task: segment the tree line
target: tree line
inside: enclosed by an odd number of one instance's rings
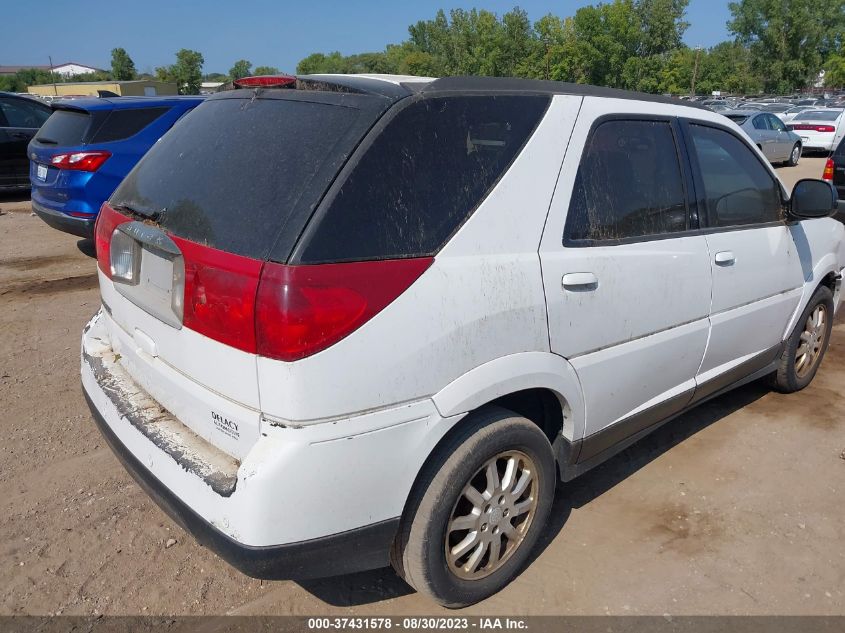
[[[549,14],[532,23],[525,11],[517,7],[501,16],[483,9],[438,11],[434,19],[420,21],[408,27],[409,38],[398,44],[388,44],[383,51],[344,55],[338,52],[310,54],[297,64],[297,73],[391,73],[435,76],[458,75],[515,76],[577,82],[658,93],[709,93],[715,90],[734,93],[792,93],[814,85],[822,69],[826,69],[825,80],[828,87],[845,87],[845,0],[740,0],[729,4],[731,19],[726,26],[734,38],[705,49],[688,47],[681,41],[689,23],[684,19],[689,0],[615,0],[579,8],[573,16],[562,17]]]
[[[264,65],[253,68],[251,62],[242,59],[235,62],[228,75],[219,73],[203,74],[204,57],[200,52],[188,49],[180,49],[175,55],[176,60],[173,64],[155,68],[155,73],[138,73],[134,62],[125,49],[116,48],[111,51],[111,69],[84,74],[64,75],[37,68],[22,69],[13,75],[0,77],[0,91],[25,92],[29,86],[42,84],[93,81],[122,81],[140,79],[154,79],[176,83],[181,94],[198,94],[202,81],[227,81],[254,74],[279,74],[279,69]]]

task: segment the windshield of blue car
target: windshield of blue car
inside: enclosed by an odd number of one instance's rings
[[[725,116],[739,125],[742,125],[749,117],[749,115],[739,114],[726,114]]]

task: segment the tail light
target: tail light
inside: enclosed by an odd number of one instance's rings
[[[182,325],[214,340],[247,352],[283,361],[295,361],[319,352],[346,337],[381,311],[410,287],[434,261],[432,257],[332,264],[292,266],[263,261],[222,251],[171,235],[170,237],[181,252],[184,265],[184,298],[181,305]],[[114,229],[130,219],[104,204],[97,219],[95,231],[98,264],[105,274],[116,282],[132,285],[137,282],[139,270],[132,266],[139,258],[133,257],[131,240],[123,244],[122,232]]]
[[[257,295],[256,320],[257,354],[284,361],[294,361],[311,355],[332,345],[360,327],[403,293],[433,263],[433,258],[409,259],[360,262],[336,264],[289,266],[267,263],[262,272]]]
[[[793,130],[798,130],[811,131],[822,132],[826,133],[835,132],[836,128],[830,125],[806,124],[795,124],[797,125],[788,126]]]
[[[256,76],[244,77],[233,81],[234,86],[240,88],[260,87],[267,88],[273,87],[277,88],[290,86],[291,87],[295,84],[296,80],[295,76],[283,75],[265,75],[261,76]]]
[[[67,153],[56,154],[51,159],[51,166],[61,169],[93,172],[98,170],[107,159],[112,155],[109,151],[94,151]]]
[[[825,165],[822,177],[823,180],[832,182],[834,175],[834,162],[832,158],[828,158]]]
[[[262,266],[262,261],[230,253],[171,236],[183,255],[185,272],[184,285],[183,325],[217,341],[251,353],[255,353],[255,298]]]
[[[112,235],[117,227],[121,224],[130,221],[130,218],[119,213],[110,207],[108,203],[104,203],[101,208],[95,224],[95,244],[98,264],[103,273],[110,279],[112,278],[110,250]]]

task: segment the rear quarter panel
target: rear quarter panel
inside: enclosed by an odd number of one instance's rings
[[[435,259],[433,265],[407,291],[365,325],[327,350],[293,363],[258,358],[258,372],[261,410],[272,418],[300,423],[315,422],[429,397],[473,369],[498,358],[524,352],[549,352],[545,299],[537,251],[558,173],[581,99],[577,97],[555,97],[532,137],[498,184]]]

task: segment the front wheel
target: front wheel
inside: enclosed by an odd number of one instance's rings
[[[821,286],[815,292],[799,319],[782,352],[777,370],[771,377],[772,387],[783,393],[791,393],[805,388],[813,379],[823,358],[829,343],[834,313],[833,294],[829,288]]]
[[[407,582],[442,605],[451,608],[467,606],[490,596],[506,586],[526,563],[549,514],[556,484],[555,462],[549,440],[535,424],[505,409],[491,408],[472,417],[434,456],[423,474],[403,517],[395,553],[394,565]]]
[[[801,155],[801,148],[800,144],[796,143],[793,147],[791,151],[789,159],[787,163],[788,166],[797,166],[799,162]]]

